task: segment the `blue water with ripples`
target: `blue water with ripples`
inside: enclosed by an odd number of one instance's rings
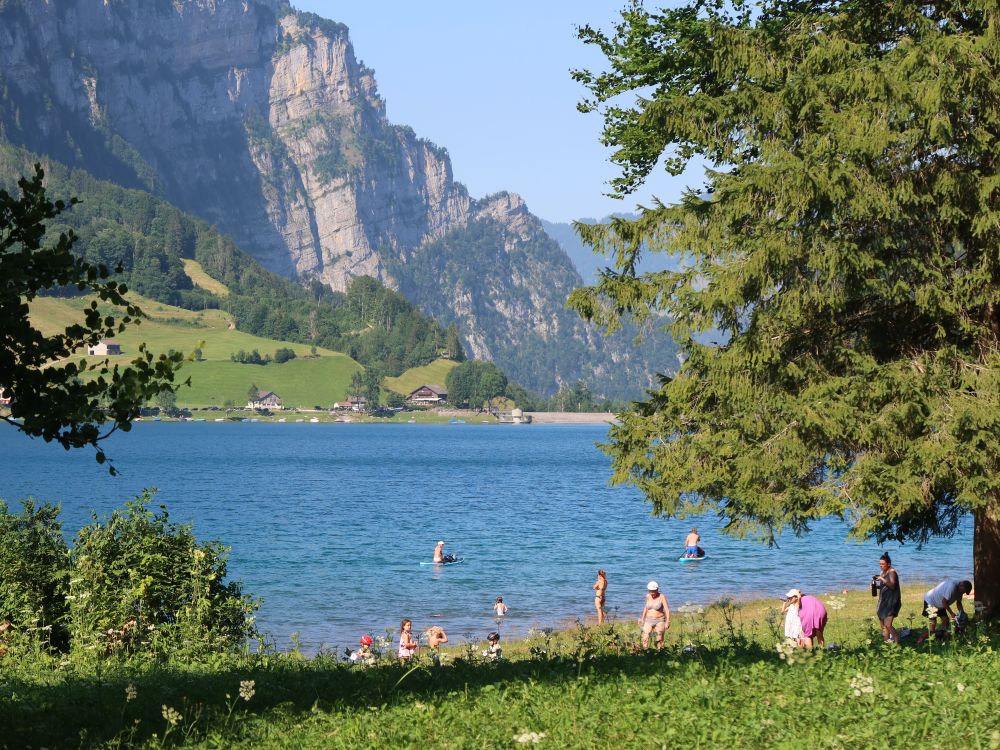
[[[609,460],[594,446],[606,435],[604,426],[565,426],[158,423],[145,422],[108,440],[106,448],[122,476],[110,477],[87,450],[67,452],[0,427],[0,497],[12,504],[26,496],[62,503],[64,528],[69,538],[96,513],[105,514],[148,486],[156,486],[174,521],[193,522],[198,536],[231,545],[230,573],[265,602],[257,618],[280,646],[296,631],[307,649],[354,644],[361,633],[397,628],[401,617],[412,617],[416,631],[438,622],[455,638],[481,638],[495,626],[490,605],[501,594],[511,609],[502,629],[507,638],[533,627],[558,626],[593,614],[591,585],[598,567],[606,568],[609,581],[607,609],[620,619],[638,616],[647,580],[656,578],[673,606],[689,601],[705,603],[723,597],[777,596],[792,586],[819,593],[867,585],[877,568],[878,546],[847,541],[845,527],[837,520],[820,521],[809,535],[781,537],[779,549],[724,536],[714,515],[685,520],[655,519],[638,491],[608,486]],[[954,538],[936,540],[924,547],[888,545],[905,590],[908,581],[936,581],[948,576],[972,577],[970,522]],[[710,558],[697,563],[678,563],[684,534],[697,524]],[[429,558],[438,538],[467,559],[464,564],[439,569],[418,563]]]

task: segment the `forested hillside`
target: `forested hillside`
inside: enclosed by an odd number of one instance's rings
[[[542,229],[539,220],[524,211],[521,218],[521,236],[506,253],[498,253],[496,248],[510,242],[510,232],[504,224],[488,218],[481,219],[415,251],[407,261],[399,290],[445,325],[454,324],[464,332],[471,346],[488,354],[477,358],[503,363],[502,369],[512,380],[537,392],[554,396],[547,384],[558,381],[561,389],[582,378],[597,395],[616,400],[634,398],[652,384],[650,373],[675,367],[677,348],[672,339],[651,322],[640,329],[626,321],[624,328],[607,338],[579,326],[577,315],[565,307],[565,299],[582,281],[567,263],[562,266],[563,250]],[[614,356],[616,352],[627,351],[638,337],[644,345],[625,356]],[[548,309],[547,316],[530,315],[531,309]],[[564,373],[581,373],[578,378],[566,379]],[[495,279],[511,279],[518,283],[500,283]],[[463,301],[458,306],[449,302],[454,299]]]
[[[387,375],[398,375],[410,367],[428,364],[444,351],[461,360],[463,354],[455,331],[448,332],[401,296],[368,277],[355,278],[344,292],[334,292],[322,283],[301,284],[268,271],[211,226],[142,191],[126,189],[44,159],[49,195],[66,200],[76,196],[80,201],[48,228],[51,234],[72,230],[79,236],[75,248],[89,260],[122,267],[122,279],[132,289],[152,299],[193,310],[220,308],[232,314],[238,329],[262,337],[310,344],[346,353],[366,367],[373,367]],[[13,191],[19,176],[30,173],[38,157],[0,142],[0,186]],[[197,287],[184,268],[184,259],[196,260],[205,271],[228,290],[226,294]]]

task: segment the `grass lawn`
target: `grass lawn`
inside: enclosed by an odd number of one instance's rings
[[[824,599],[831,605],[827,642],[836,641],[840,649],[788,663],[775,650],[773,601],[719,606],[687,614],[675,611],[666,647],[659,653],[639,652],[634,623],[579,628],[557,634],[540,633],[519,644],[505,644],[505,660],[488,664],[478,654],[483,644],[451,649],[440,668],[423,659],[404,668],[390,658],[372,669],[347,665],[328,654],[309,659],[296,654],[221,656],[208,663],[178,659],[170,664],[89,663],[10,654],[0,664],[0,747],[76,747],[173,746],[207,748],[498,748],[765,747],[798,748],[937,747],[990,748],[1000,747],[1000,718],[996,709],[1000,678],[1000,632],[986,627],[948,643],[885,645],[871,627],[872,600],[859,592]],[[904,606],[902,625],[923,588],[912,584]],[[134,701],[125,694],[129,684],[135,688]]]
[[[178,406],[221,406],[228,400],[244,404],[251,382],[263,390],[276,391],[286,405],[310,409],[317,405],[327,407],[346,398],[352,374],[363,367],[343,353],[317,348],[317,357],[310,357],[310,345],[262,338],[230,328],[232,317],[220,310],[192,311],[167,305],[136,295],[130,295],[149,317],[136,326],[131,326],[113,339],[122,345],[123,355],[110,357],[112,363],[127,364],[137,355],[139,344],[145,342],[150,351],[157,353],[175,350],[190,354],[199,347],[204,361],[185,363],[180,379],[191,378],[191,388],[181,388],[177,395]],[[91,299],[39,297],[31,303],[31,321],[45,334],[55,333],[82,319],[82,311]],[[397,378],[385,378],[384,388],[406,394],[426,383],[443,385],[447,374],[457,363],[441,359],[425,366],[410,369]],[[248,365],[231,362],[230,355],[240,350],[272,354],[282,346],[296,351],[297,359],[280,365]],[[184,267],[197,285],[220,284],[206,275],[194,261],[188,261]],[[418,415],[411,415],[419,422],[441,420]],[[105,358],[84,356],[89,361],[100,361]]]
[[[439,359],[429,364],[421,367],[412,368],[403,373],[398,377],[389,377],[384,379],[384,387],[401,394],[407,395],[422,385],[429,384],[444,386],[449,371],[459,363],[446,359]]]
[[[113,339],[122,345],[123,355],[108,358],[114,363],[126,364],[137,355],[139,344],[145,342],[151,352],[160,353],[172,349],[191,354],[197,346],[201,348],[204,362],[186,362],[180,374],[181,379],[191,378],[191,388],[181,388],[177,395],[178,406],[198,406],[221,405],[228,399],[244,404],[249,386],[254,382],[260,389],[276,391],[286,404],[311,408],[315,405],[327,406],[344,398],[353,373],[364,368],[347,355],[318,347],[316,357],[310,356],[311,346],[263,338],[232,329],[230,316],[221,310],[189,311],[132,295],[149,318],[131,327]],[[90,302],[82,298],[64,299],[41,297],[31,303],[31,320],[47,335],[80,320],[82,308]],[[233,363],[229,356],[240,350],[258,350],[263,354],[272,354],[282,346],[296,351],[297,358],[280,365],[274,363],[264,366]],[[101,361],[104,357],[82,357],[90,361]]]

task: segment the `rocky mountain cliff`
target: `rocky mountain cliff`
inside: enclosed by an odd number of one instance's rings
[[[625,340],[606,340],[563,309],[567,293],[582,282],[569,260],[516,195],[505,193],[475,201],[454,178],[448,152],[387,119],[372,71],[357,62],[345,25],[296,11],[280,0],[0,0],[0,137],[106,179],[147,190],[216,225],[271,270],[303,280],[318,279],[341,291],[352,278],[367,274],[400,291],[444,322],[457,322],[471,355],[497,361],[515,381],[548,394],[560,384],[583,376],[597,393],[630,396],[649,383],[652,364],[662,369],[672,364],[668,342],[633,353]]]

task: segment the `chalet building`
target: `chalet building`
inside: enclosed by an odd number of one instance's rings
[[[418,404],[438,404],[447,400],[448,394],[447,390],[440,385],[430,384],[425,384],[411,392],[406,398],[407,402]]]
[[[88,346],[87,351],[88,355],[97,356],[114,355],[118,355],[122,354],[121,348],[120,344],[110,340],[101,340],[98,344]]]
[[[282,401],[276,393],[268,391],[258,393],[257,399],[248,401],[247,409],[256,409],[279,410],[283,409]]]
[[[365,397],[358,396],[356,397],[349,397],[349,400],[345,401],[339,401],[334,403],[332,409],[336,411],[348,411],[361,412],[365,411],[367,405],[367,401]]]

